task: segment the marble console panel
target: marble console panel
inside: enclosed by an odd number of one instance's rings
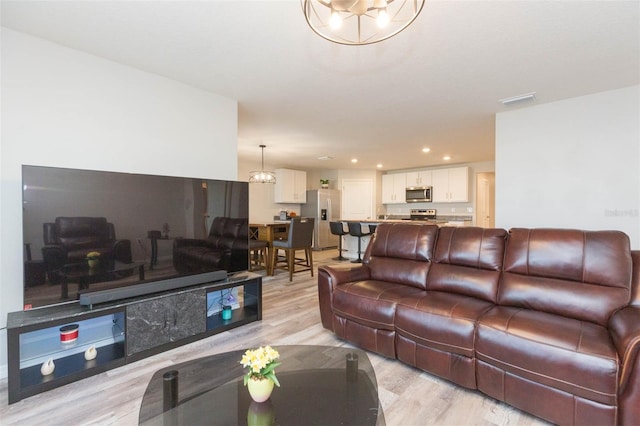
[[[203,288],[199,290],[170,295],[129,305],[126,311],[127,321],[126,325],[127,347],[127,356],[161,345],[205,332],[206,328],[206,292]]]

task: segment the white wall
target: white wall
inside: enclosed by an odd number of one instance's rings
[[[568,227],[584,229],[615,229],[624,231],[630,236],[632,248],[640,249],[640,86],[629,87],[498,114],[496,120],[496,226],[507,228],[514,227]]]
[[[2,124],[0,144],[0,267],[0,327],[5,327],[8,312],[22,309],[21,164],[27,164],[208,178],[237,179],[237,102],[178,82],[121,65],[14,31],[2,28],[1,62]],[[6,376],[6,330],[0,331],[0,376]]]

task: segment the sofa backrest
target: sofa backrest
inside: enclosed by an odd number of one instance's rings
[[[438,231],[438,227],[434,225],[422,224],[408,222],[406,223],[383,223],[378,225],[365,254],[364,263],[369,266],[372,279],[401,283],[426,290],[426,279],[432,260]]]
[[[105,217],[57,217],[54,224],[55,236],[55,243],[63,245],[68,250],[74,250],[89,249],[99,247],[106,247],[115,238],[113,230],[113,225],[109,224]]]
[[[241,218],[217,217],[213,221],[209,234],[208,239],[209,242],[219,248],[233,250],[248,250],[248,220]]]
[[[493,302],[497,302],[498,287],[503,260],[507,232],[503,229],[472,227],[445,227],[440,228],[435,250],[434,262],[431,267],[427,280],[427,290],[452,292]]]
[[[631,295],[632,262],[628,235],[618,231],[588,231],[564,229],[531,229],[515,228],[510,230],[505,256],[504,267],[498,303],[502,305],[516,306],[555,314],[605,325],[611,313],[629,303]]]

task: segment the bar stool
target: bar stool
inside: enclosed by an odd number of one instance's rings
[[[330,222],[330,230],[332,234],[338,236],[338,244],[339,256],[332,259],[334,260],[343,261],[348,259],[341,254],[344,250],[342,247],[342,236],[349,234],[349,231],[344,229],[344,222]]]
[[[351,263],[362,263],[361,253],[362,255],[361,246],[361,241],[362,237],[372,235],[375,231],[376,225],[368,225],[369,230],[365,233],[362,228],[362,224],[358,222],[348,222],[349,234],[352,236],[358,237],[358,258]]]

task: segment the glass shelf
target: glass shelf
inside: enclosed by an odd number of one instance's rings
[[[50,358],[55,360],[75,354],[82,353],[92,345],[98,349],[124,341],[124,312],[114,314],[111,314],[69,323],[70,324],[79,324],[78,339],[70,343],[64,343],[60,342],[59,330],[61,326],[50,327],[26,333],[20,335],[20,369],[22,369],[41,364]]]
[[[241,306],[238,308],[232,310],[232,317],[228,320],[224,320],[219,312],[207,317],[207,331],[214,330],[224,331],[225,326],[236,326],[258,320],[258,313],[257,308],[248,306]]]
[[[241,301],[242,297],[239,293],[239,287],[233,287],[227,289],[211,291],[207,293],[207,317],[215,315],[220,315],[223,305],[228,305],[232,307],[232,309],[238,309],[241,305]]]
[[[67,378],[74,375],[80,375],[89,370],[119,363],[123,365],[125,361],[124,348],[124,341],[114,343],[99,347],[96,359],[86,361],[83,353],[62,354],[60,358],[55,359],[55,368],[53,373],[43,377],[40,371],[40,365],[35,365],[20,369],[20,375],[21,387],[24,389],[53,382]]]

